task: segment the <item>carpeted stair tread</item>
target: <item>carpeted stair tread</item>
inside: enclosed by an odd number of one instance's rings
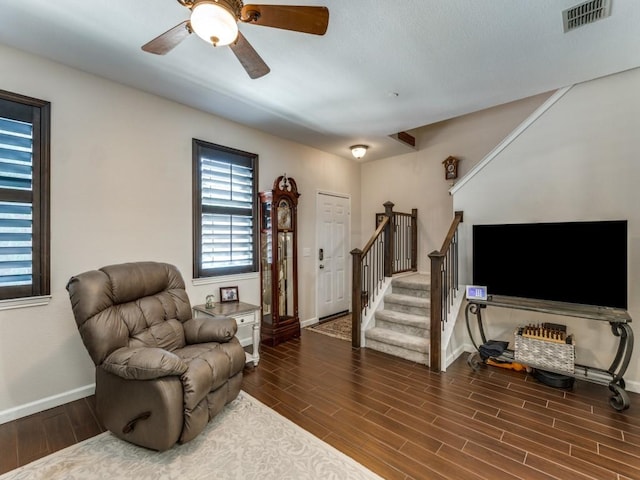
[[[384,306],[375,312],[375,326],[365,331],[366,347],[415,362],[428,365],[429,361],[430,295],[430,276],[422,274],[412,274],[393,278],[390,292],[383,296]]]
[[[368,339],[366,347],[371,349],[377,351],[410,361],[424,365],[429,365],[429,354],[412,350],[386,343],[379,342],[371,339]]]
[[[388,344],[423,353],[427,353],[429,348],[429,338],[422,338],[378,327],[374,327],[366,331],[366,338],[382,343]]]
[[[428,329],[430,326],[430,322],[427,316],[420,315],[390,310],[378,310],[375,314],[377,320],[386,320],[386,321],[410,326]]]
[[[390,303],[401,304],[413,307],[422,308],[429,308],[430,304],[430,300],[425,298],[411,296],[393,293],[385,295],[384,299],[385,303]]]
[[[429,290],[430,286],[430,275],[416,274],[408,276],[400,277],[394,277],[392,283],[393,281],[393,286],[397,286],[401,288],[412,289],[420,289]]]

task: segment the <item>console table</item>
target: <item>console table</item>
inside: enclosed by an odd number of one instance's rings
[[[215,320],[218,317],[230,317],[234,318],[239,328],[248,327],[252,327],[251,346],[251,353],[245,352],[246,360],[247,363],[253,362],[254,367],[258,365],[259,359],[260,327],[260,307],[255,305],[241,302],[231,302],[227,303],[217,303],[213,308],[208,308],[203,304],[194,306],[193,311],[194,317],[203,316],[208,316]]]
[[[475,371],[482,362],[479,353],[479,346],[487,342],[484,331],[482,314],[482,310],[491,307],[504,308],[539,312],[564,316],[576,317],[592,321],[602,321],[610,324],[612,334],[620,339],[613,361],[607,370],[576,364],[573,373],[545,369],[564,375],[590,382],[607,386],[613,394],[609,402],[614,409],[620,411],[627,409],[630,405],[629,396],[626,391],[623,376],[629,364],[633,348],[633,332],[629,324],[631,319],[627,311],[620,309],[523,298],[493,295],[486,300],[469,300],[465,310],[465,318],[468,332],[472,342],[477,351],[470,354],[466,361]],[[470,322],[471,314],[476,317],[481,343],[477,344],[472,332]],[[514,362],[514,351],[508,349],[495,360],[506,362]]]

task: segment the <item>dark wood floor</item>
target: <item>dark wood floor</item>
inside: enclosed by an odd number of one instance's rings
[[[243,389],[275,410],[384,477],[390,479],[582,479],[611,480],[640,479],[640,395],[631,394],[631,408],[623,413],[615,412],[608,404],[607,388],[578,381],[571,392],[546,387],[524,374],[486,366],[474,374],[461,357],[443,374],[430,373],[426,367],[366,349],[351,350],[350,343],[305,330],[301,338],[273,348],[264,346],[259,367],[245,369]],[[103,431],[94,416],[93,397],[66,405],[0,426],[0,474]]]

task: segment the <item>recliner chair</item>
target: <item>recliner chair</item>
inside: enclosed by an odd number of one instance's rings
[[[176,443],[185,443],[198,435],[210,420],[239,394],[246,355],[236,336],[237,324],[233,318],[193,318],[183,279],[176,267],[165,263],[138,262],[107,266],[72,277],[67,286],[76,322],[83,341],[96,367],[96,405],[99,421],[117,437],[138,445],[160,451],[168,449]]]

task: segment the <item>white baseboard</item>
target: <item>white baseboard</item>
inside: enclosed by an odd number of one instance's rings
[[[634,381],[625,381],[626,385],[625,386],[625,390],[629,392],[640,393],[640,382]]]
[[[445,365],[442,371],[446,371],[446,368],[449,366],[461,356],[467,352],[473,351],[473,347],[469,348],[469,346],[465,344],[460,346],[454,351],[448,355],[445,359]]]
[[[301,321],[300,324],[301,324],[301,328],[305,328],[305,327],[317,324],[320,321],[315,317],[313,317],[313,318]]]
[[[43,411],[52,408],[95,394],[95,384],[91,384],[86,386],[41,399],[36,401],[8,409],[0,412],[0,424],[2,424]]]

